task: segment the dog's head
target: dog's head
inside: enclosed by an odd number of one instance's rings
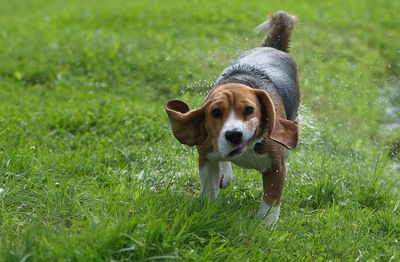
[[[191,146],[200,145],[210,138],[214,150],[219,152],[224,157],[231,157],[242,153],[250,143],[260,138],[266,133],[269,138],[283,145],[289,149],[295,148],[298,138],[298,126],[292,121],[280,118],[276,114],[275,107],[269,95],[264,90],[251,88],[241,84],[226,84],[214,88],[208,96],[205,102],[199,109],[191,110],[185,102],[177,100],[172,100],[167,103],[166,110],[170,121],[174,136],[182,143]]]

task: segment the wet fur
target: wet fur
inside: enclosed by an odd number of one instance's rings
[[[294,17],[282,12],[277,12],[263,25],[268,25],[270,31],[263,44],[262,51],[272,55],[266,55],[267,65],[273,67],[266,72],[270,72],[272,77],[261,77],[253,82],[248,76],[258,70],[239,70],[240,74],[235,74],[228,75],[231,69],[217,81],[215,86],[209,93],[204,103],[199,109],[191,110],[183,101],[173,100],[168,102],[166,109],[174,135],[181,143],[191,146],[196,145],[199,156],[199,169],[202,191],[204,195],[214,199],[218,196],[219,189],[224,188],[230,184],[232,179],[232,170],[229,162],[233,162],[245,168],[251,168],[260,171],[262,175],[264,192],[258,216],[265,217],[270,221],[274,221],[279,218],[280,202],[286,171],[286,148],[291,149],[297,146],[298,128],[296,123],[292,121],[297,113],[299,98],[296,66],[293,60],[282,52],[288,52],[290,35],[296,21]],[[251,131],[253,135],[241,141],[239,145],[234,145],[224,140],[224,130],[230,127],[229,120],[244,130],[252,128],[255,122],[257,127]],[[254,111],[248,116],[243,114],[245,107],[250,106],[254,107]],[[221,118],[212,116],[212,111],[216,108],[223,112]],[[257,89],[257,83],[266,84],[267,89]],[[233,156],[228,152],[235,152],[236,148],[240,149],[239,155]],[[290,112],[289,118],[286,112]],[[245,53],[240,57],[245,57]],[[266,73],[262,71],[260,75]]]

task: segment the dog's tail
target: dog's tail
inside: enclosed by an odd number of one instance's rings
[[[288,53],[290,39],[291,33],[297,21],[297,18],[282,11],[279,11],[271,16],[269,20],[261,24],[255,28],[256,32],[269,32],[262,45],[264,47],[271,47]]]

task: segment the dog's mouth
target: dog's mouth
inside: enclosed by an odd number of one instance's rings
[[[249,149],[247,148],[251,148],[253,143],[256,138],[254,133],[250,139],[244,141],[235,147],[234,148],[231,144],[231,148],[232,150],[226,155],[225,156],[229,158],[235,157],[240,155],[246,151]]]
[[[241,146],[240,146],[232,151],[228,154],[229,157],[233,157],[241,154],[244,150],[243,150],[245,146],[243,145]]]
[[[228,154],[228,158],[229,157],[231,158],[239,155],[246,151],[249,146],[251,146],[252,141],[255,139],[255,135],[253,135],[249,140],[243,143],[237,147]]]

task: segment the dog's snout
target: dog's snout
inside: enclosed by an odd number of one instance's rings
[[[243,135],[242,131],[235,129],[234,130],[230,130],[225,132],[225,136],[226,140],[233,144],[239,144],[242,140]]]

